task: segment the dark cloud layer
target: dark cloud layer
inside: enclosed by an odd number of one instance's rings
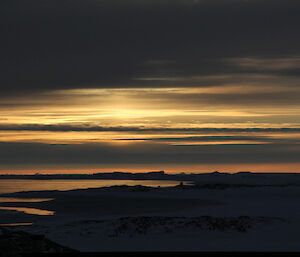
[[[96,0],[75,1],[63,0],[44,1],[36,0],[1,0],[0,5],[0,80],[2,97],[8,93],[25,92],[47,89],[59,89],[85,87],[147,87],[175,85],[169,81],[136,80],[136,78],[187,76],[212,76],[226,74],[246,74],[249,79],[255,74],[275,74],[285,77],[299,77],[300,71],[297,65],[279,69],[262,69],[258,67],[243,67],[231,62],[231,58],[239,58],[248,57],[262,59],[291,58],[300,56],[300,36],[299,32],[300,16],[300,2],[296,0],[218,0],[201,0],[197,1],[181,0],[172,1],[164,0],[139,0],[110,1]],[[215,85],[221,82],[212,80],[207,83],[203,82],[189,82],[191,86]],[[183,86],[187,83],[175,83],[176,85]]]
[[[64,125],[50,125],[30,124],[14,125],[16,124],[8,125],[0,124],[0,131],[43,131],[64,132],[68,132],[72,131],[83,132],[83,131],[88,132],[115,132],[113,131],[120,132],[300,132],[300,128],[294,127],[296,128],[185,128],[151,127],[132,127],[118,126],[114,127],[94,126],[86,126]]]
[[[53,145],[33,143],[0,143],[0,161],[2,165],[25,164],[35,165],[40,164],[56,165],[63,164],[134,164],[186,164],[233,163],[294,163],[299,162],[300,145],[292,147],[288,144],[276,145],[223,145],[213,146],[206,145],[198,146],[173,146],[161,144],[140,143],[123,146],[118,146],[103,144]]]

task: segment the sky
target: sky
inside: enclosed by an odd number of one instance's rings
[[[77,173],[109,171],[139,171],[162,170],[169,172],[249,171],[264,172],[300,172],[300,1],[296,0],[51,0],[1,0],[0,8],[0,173]]]

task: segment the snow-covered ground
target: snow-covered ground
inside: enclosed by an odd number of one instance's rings
[[[55,216],[40,216],[25,214],[14,214],[19,222],[26,222],[33,221],[33,225],[20,228],[32,233],[41,234],[58,243],[81,251],[300,251],[299,235],[300,229],[300,191],[299,176],[287,175],[274,176],[249,174],[241,174],[239,178],[229,175],[212,174],[204,179],[197,181],[197,186],[180,186],[169,188],[131,187],[126,186],[66,191],[22,192],[6,196],[13,197],[40,198],[55,198],[55,200],[35,203],[22,202],[23,207],[38,208],[55,211]],[[3,223],[13,216],[11,211],[0,211],[0,218]],[[6,206],[20,206],[20,203],[7,203]]]

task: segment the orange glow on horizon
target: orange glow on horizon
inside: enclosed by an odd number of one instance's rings
[[[154,171],[159,171],[163,170],[167,173],[172,174],[184,172],[185,173],[207,173],[216,171],[230,173],[234,173],[243,171],[247,171],[261,173],[300,173],[300,162],[298,163],[259,163],[261,164],[253,163],[236,163],[230,164],[226,163],[212,164],[204,164],[194,165],[190,164],[170,165],[166,165],[162,164],[158,165],[149,164],[141,165],[106,165],[98,168],[96,167],[90,167],[90,165],[76,165],[81,167],[76,168],[72,167],[59,168],[49,167],[43,167],[32,169],[33,168],[13,169],[0,169],[0,174],[37,174],[35,173],[44,174],[87,174],[107,172],[114,172],[118,171],[123,172],[139,172],[144,173]]]

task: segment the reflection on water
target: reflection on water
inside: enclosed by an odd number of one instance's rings
[[[0,224],[0,226],[4,227],[9,226],[9,227],[18,226],[29,226],[33,224],[34,223],[11,223],[7,224]]]
[[[19,207],[1,207],[0,205],[0,210],[10,210],[27,213],[27,214],[42,215],[54,215],[55,212],[53,211],[43,210],[35,208]],[[31,202],[42,202],[54,200],[53,198],[18,198],[4,197],[0,197],[0,203],[12,203]],[[12,226],[19,223],[15,223],[11,224],[5,224],[7,227],[8,225]],[[28,224],[26,223],[21,223],[22,224]]]
[[[80,189],[95,188],[112,186],[119,185],[125,185],[132,186],[139,185],[157,187],[157,186],[164,187],[175,186],[179,184],[179,181],[157,180],[85,180],[81,179],[73,180],[70,179],[66,180],[61,179],[47,180],[38,180],[16,179],[0,179],[0,194],[10,193],[24,191],[31,191],[54,190],[60,190],[64,191],[69,190]],[[184,182],[184,184],[188,184],[190,182]]]
[[[44,210],[35,208],[19,207],[0,207],[0,210],[10,210],[14,211],[23,212],[27,214],[41,215],[43,216],[50,215],[54,215],[55,213],[55,211]]]
[[[54,200],[53,198],[18,198],[4,197],[0,197],[0,203],[17,202],[44,202]]]

